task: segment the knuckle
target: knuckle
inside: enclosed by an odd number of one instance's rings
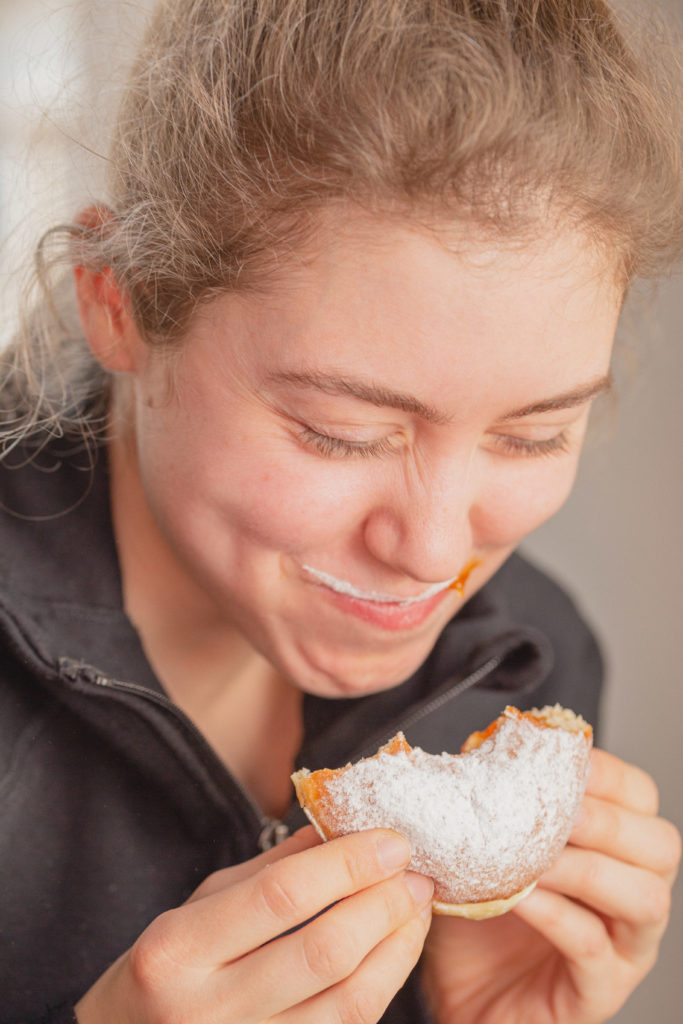
[[[428,929],[425,920],[419,916],[411,919],[397,933],[401,954],[407,964],[414,965],[421,955]]]
[[[376,892],[378,904],[375,914],[378,919],[382,921],[387,931],[391,931],[405,921],[415,913],[415,901],[406,884],[404,877],[398,877],[378,886]]]
[[[143,993],[152,993],[166,986],[170,977],[177,973],[178,962],[174,939],[176,931],[172,918],[171,912],[166,912],[155,918],[130,949],[128,959],[129,967],[133,980]]]
[[[386,1005],[380,998],[376,991],[370,991],[366,988],[354,987],[349,990],[345,997],[344,1004],[340,1007],[339,1016],[340,1024],[375,1024],[379,1019]]]
[[[581,938],[579,956],[587,960],[595,960],[600,958],[611,949],[612,943],[606,928],[602,921],[597,918],[593,918],[587,925]]]
[[[564,905],[562,900],[555,899],[551,899],[541,904],[541,908],[542,920],[545,927],[552,934],[557,933],[561,928],[565,918]]]
[[[262,905],[268,915],[273,918],[279,924],[289,925],[296,918],[299,899],[291,879],[286,878],[279,864],[263,872],[258,891]]]
[[[334,841],[327,846],[335,848],[341,860],[341,867],[345,874],[349,884],[349,891],[356,891],[387,876],[387,868],[381,864],[379,850],[383,832],[388,831],[372,829],[351,834]]]
[[[325,924],[302,932],[302,957],[306,969],[318,983],[328,986],[349,974],[357,965],[361,958],[354,935],[350,932],[334,932]]]
[[[654,877],[644,900],[646,921],[653,924],[659,924],[667,921],[671,911],[671,891],[668,885],[662,880]]]
[[[356,891],[368,884],[368,882],[378,876],[378,865],[376,853],[369,854],[366,849],[359,849],[357,843],[344,845],[341,849],[343,867],[350,884],[350,891]],[[361,836],[357,835],[352,838],[357,841]]]

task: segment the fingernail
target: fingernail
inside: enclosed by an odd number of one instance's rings
[[[431,900],[433,893],[433,881],[429,878],[423,875],[413,872],[406,872],[406,884],[413,897],[416,905],[420,906],[424,903]]]
[[[388,870],[396,870],[404,866],[409,862],[411,854],[409,843],[403,838],[397,835],[381,839],[377,847],[377,855],[380,862],[383,867]]]

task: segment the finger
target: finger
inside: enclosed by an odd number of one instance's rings
[[[676,828],[666,820],[628,810],[606,800],[587,796],[570,837],[570,843],[583,848],[595,850],[620,860],[655,872],[672,884],[681,856],[681,837]]]
[[[376,946],[351,976],[320,994],[279,1015],[277,1024],[338,1024],[342,1021],[352,1021],[356,1024],[377,1024],[392,999],[403,985],[419,959],[428,929],[429,907],[426,913],[413,918]]]
[[[211,969],[236,959],[311,918],[338,900],[394,875],[406,867],[410,857],[410,845],[398,834],[385,828],[352,834],[305,850],[293,855],[279,859],[241,881],[160,916],[147,929],[147,941],[162,949],[167,960],[198,968]]]
[[[555,864],[539,880],[539,886],[570,896],[612,918],[638,924],[656,923],[667,915],[670,903],[670,886],[654,872],[627,864],[595,851],[567,846]]]
[[[596,1019],[605,1020],[623,1002],[624,998],[655,963],[661,933],[649,936],[645,942],[631,926],[622,926],[624,933],[628,932],[628,943],[621,943],[608,923],[589,909],[558,893],[538,888],[511,911],[532,927],[558,950],[565,959],[576,986]],[[600,1005],[608,994],[613,997],[613,1005],[606,1004],[604,1014],[600,1012]],[[621,979],[622,996],[618,988]]]
[[[659,796],[656,784],[646,772],[636,766],[630,764],[611,754],[599,749],[594,749],[591,753],[591,763],[586,792],[592,796],[613,802],[641,814],[656,815],[659,807]]]
[[[611,927],[618,930],[620,950],[624,955],[639,956],[656,947],[666,926],[670,910],[671,898],[670,886],[655,873],[623,863],[596,852],[567,847],[556,863],[539,881],[539,887],[570,897],[611,920]]]
[[[220,891],[247,879],[256,874],[267,866],[286,857],[321,844],[321,839],[313,826],[306,826],[293,834],[284,841],[271,849],[249,860],[242,863],[215,871],[204,880],[186,901],[188,903]]]
[[[585,961],[589,965],[611,954],[612,944],[608,930],[602,919],[589,909],[554,891],[537,888],[513,909],[514,914],[541,933],[563,956],[573,963],[580,964]]]
[[[597,1012],[605,995],[605,978],[614,974],[611,969],[614,953],[610,935],[602,919],[593,912],[558,893],[538,888],[514,908],[512,913],[535,929],[564,957],[575,980],[577,990],[584,992],[587,1003]]]
[[[302,928],[270,943],[223,970],[217,997],[224,1002],[229,997],[232,1011],[243,1024],[251,1024],[273,1016],[312,997],[350,976],[373,949],[422,910],[431,906],[433,883],[422,875],[406,872],[346,898]]]

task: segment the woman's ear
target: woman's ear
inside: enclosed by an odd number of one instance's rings
[[[78,307],[83,331],[93,353],[100,364],[109,371],[124,373],[135,372],[145,354],[146,346],[135,325],[120,289],[110,268],[96,271],[82,265],[76,265],[73,270]],[[102,224],[107,215],[102,209],[93,207],[81,212],[77,221],[88,229]]]

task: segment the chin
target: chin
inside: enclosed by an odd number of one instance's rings
[[[432,645],[408,658],[407,654],[394,659],[386,651],[376,655],[369,654],[314,658],[310,656],[306,659],[306,666],[294,676],[296,686],[309,694],[327,698],[358,698],[387,690],[399,685],[411,676],[425,660],[432,648]]]

